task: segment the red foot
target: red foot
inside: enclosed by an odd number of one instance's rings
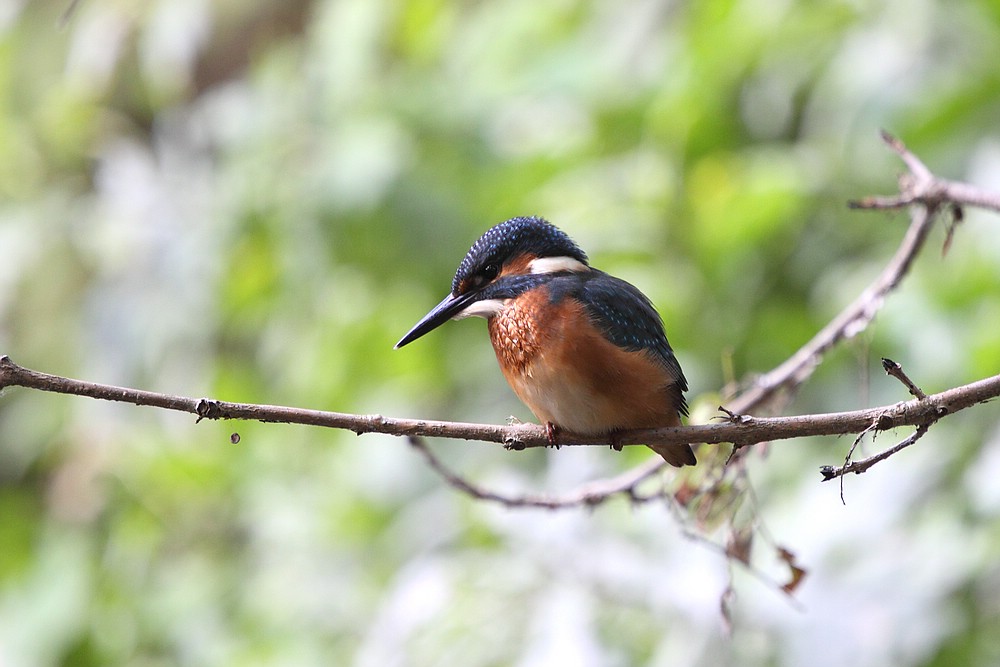
[[[546,422],[545,424],[547,441],[549,446],[554,447],[558,449],[560,446],[556,441],[558,431],[558,427],[551,422]]]

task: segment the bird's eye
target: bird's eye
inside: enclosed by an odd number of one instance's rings
[[[473,283],[474,287],[481,287],[493,280],[499,273],[499,266],[493,262],[484,266],[473,278]]]

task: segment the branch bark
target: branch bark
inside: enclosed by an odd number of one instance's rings
[[[206,398],[191,398],[77,380],[44,373],[19,366],[6,355],[0,358],[0,389],[12,386],[161,408],[194,414],[200,420],[249,420],[272,423],[290,423],[350,430],[357,434],[380,433],[398,436],[423,436],[477,440],[502,444],[511,449],[549,446],[545,428],[534,424],[495,425],[392,418],[379,415],[357,415],[272,405],[227,402]],[[876,430],[886,430],[902,426],[928,424],[944,416],[1000,396],[1000,375],[918,399],[877,408],[835,413],[782,417],[756,417],[734,414],[721,423],[632,431],[621,435],[616,445],[704,443],[708,444],[729,443],[742,446],[768,441],[802,437],[856,433],[876,425]],[[607,437],[585,437],[568,434],[557,445],[609,445]]]

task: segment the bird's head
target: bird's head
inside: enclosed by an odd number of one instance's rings
[[[459,319],[470,316],[491,317],[509,300],[543,282],[548,275],[561,272],[590,270],[587,255],[566,234],[544,219],[536,217],[516,217],[496,225],[483,234],[472,246],[459,266],[453,279],[451,293],[418,322],[396,345],[397,349],[417,339],[450,319]]]

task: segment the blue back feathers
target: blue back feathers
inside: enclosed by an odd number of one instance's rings
[[[583,273],[555,276],[548,284],[551,302],[556,303],[569,296],[583,303],[594,322],[609,341],[626,350],[633,351],[644,350],[654,355],[667,369],[676,382],[674,387],[678,395],[678,403],[681,413],[686,415],[686,405],[680,393],[687,390],[687,381],[667,339],[661,318],[648,298],[637,288],[625,281],[598,270]]]

